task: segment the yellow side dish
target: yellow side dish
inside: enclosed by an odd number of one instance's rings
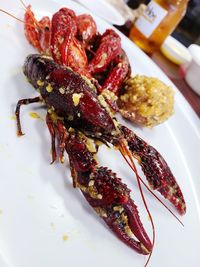
[[[126,118],[134,122],[135,123],[143,126],[152,127],[163,122],[167,119],[173,114],[174,110],[174,93],[171,87],[166,85],[161,81],[159,79],[142,75],[137,75],[129,79],[125,83],[123,89],[118,101],[118,105],[120,109],[121,114]]]

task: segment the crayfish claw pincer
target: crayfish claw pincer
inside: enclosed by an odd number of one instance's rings
[[[125,184],[121,183],[121,179],[117,178],[116,174],[110,170],[104,167],[98,167],[94,172],[90,174],[90,179],[88,183],[89,187],[89,191],[82,192],[89,203],[95,210],[100,217],[104,220],[109,227],[121,241],[138,252],[138,253],[146,255],[150,253],[152,249],[152,245],[150,240],[141,222],[137,208],[133,201],[130,197],[130,191]],[[94,194],[91,194],[91,185],[93,188],[93,190],[96,194],[96,198]]]

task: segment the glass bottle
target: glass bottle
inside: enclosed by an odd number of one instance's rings
[[[151,53],[159,49],[162,44],[167,36],[171,34],[181,20],[185,14],[187,9],[188,0],[152,0],[148,5],[146,9],[143,14],[139,17],[130,31],[129,37],[142,49],[147,53]]]

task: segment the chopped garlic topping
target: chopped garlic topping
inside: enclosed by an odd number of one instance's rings
[[[86,142],[87,150],[88,148],[89,152],[94,153],[96,152],[96,150],[93,140],[92,140],[89,138],[87,138]]]
[[[80,100],[80,98],[84,95],[82,93],[76,94],[78,93],[74,93],[72,96],[73,102],[75,107],[76,106],[79,104]]]
[[[94,186],[95,181],[94,180],[90,180],[88,184],[88,186]]]
[[[61,87],[60,89],[59,87],[59,91],[62,95],[63,94],[65,93],[65,89]]]
[[[119,211],[121,214],[124,210],[125,209],[121,206],[114,206],[113,209],[115,211]]]
[[[108,106],[103,95],[98,95],[98,101],[99,99],[101,106],[102,104],[102,107],[106,108]]]
[[[74,128],[70,127],[68,130],[69,133],[74,133],[75,132]]]
[[[114,101],[113,102],[117,100],[118,97],[111,91],[107,89],[104,89],[101,94],[102,95],[107,99],[110,100]]]
[[[104,197],[100,194],[98,194],[97,197],[97,199],[102,199]]]
[[[40,86],[44,86],[44,81],[41,80],[37,80],[37,85]]]
[[[46,90],[49,94],[50,93],[53,91],[53,88],[50,83],[46,86]]]
[[[41,117],[35,112],[29,112],[30,117],[35,119],[39,119]]]
[[[96,207],[94,208],[97,213],[98,214],[100,215],[98,216],[104,217],[108,217],[106,212],[103,208],[99,207]]]

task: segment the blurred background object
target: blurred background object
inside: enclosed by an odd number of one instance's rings
[[[191,88],[184,78],[186,74],[186,70],[184,64],[180,67],[172,62],[168,58],[158,51],[152,55],[151,58],[163,71],[172,81],[186,98],[200,118],[200,96],[193,90]],[[200,45],[200,0],[190,0],[188,3],[188,7],[185,15],[181,22],[178,25],[174,31],[171,35],[173,37],[185,46],[188,47],[192,44],[196,44]],[[130,8],[137,9],[141,4],[146,5],[151,1],[149,0],[127,0],[126,2]],[[132,23],[129,19],[122,27],[117,28],[127,36],[129,36],[130,28],[132,27]],[[187,56],[188,63],[190,60],[188,56]]]
[[[189,45],[193,43],[200,44],[200,0],[190,0],[188,4],[188,8],[185,16],[172,35],[186,46],[188,47]]]
[[[192,44],[188,48],[192,57],[192,61],[186,67],[186,72],[185,79],[192,89],[199,95],[200,95],[200,58],[200,46],[196,44]]]
[[[189,64],[192,59],[191,55],[188,49],[183,44],[173,37],[172,36],[168,36],[165,40],[160,49],[164,56],[177,65]]]
[[[131,28],[129,35],[130,39],[134,41],[139,47],[147,53],[152,53],[159,50],[161,46],[167,37],[172,33],[184,16],[186,12],[187,8],[188,0],[151,0],[144,11],[139,17]]]
[[[188,7],[185,16],[177,27],[172,34],[173,38],[174,37],[182,43],[187,47],[191,44],[193,43],[200,44],[200,0],[190,0],[188,3]],[[147,0],[127,0],[129,1],[125,1],[129,7],[134,9],[138,8],[140,4],[144,4],[146,5],[151,1]]]
[[[129,7],[126,3],[126,1],[122,0],[107,0],[107,2],[108,2],[118,10],[125,19],[127,21],[131,20],[131,23],[134,23],[137,18],[141,15],[146,6],[147,5],[141,4],[143,3],[139,4],[136,8]]]
[[[121,9],[122,9],[121,6],[117,6],[114,4],[110,4],[109,0],[94,0],[96,1],[88,0],[75,0],[78,2],[89,9],[91,11],[96,15],[100,17],[106,21],[112,24],[119,25],[123,25],[126,21],[127,20],[124,14],[127,14],[127,10],[132,10],[122,1],[124,0],[122,0],[118,2],[122,2],[122,6],[124,6],[127,8],[122,14]]]

